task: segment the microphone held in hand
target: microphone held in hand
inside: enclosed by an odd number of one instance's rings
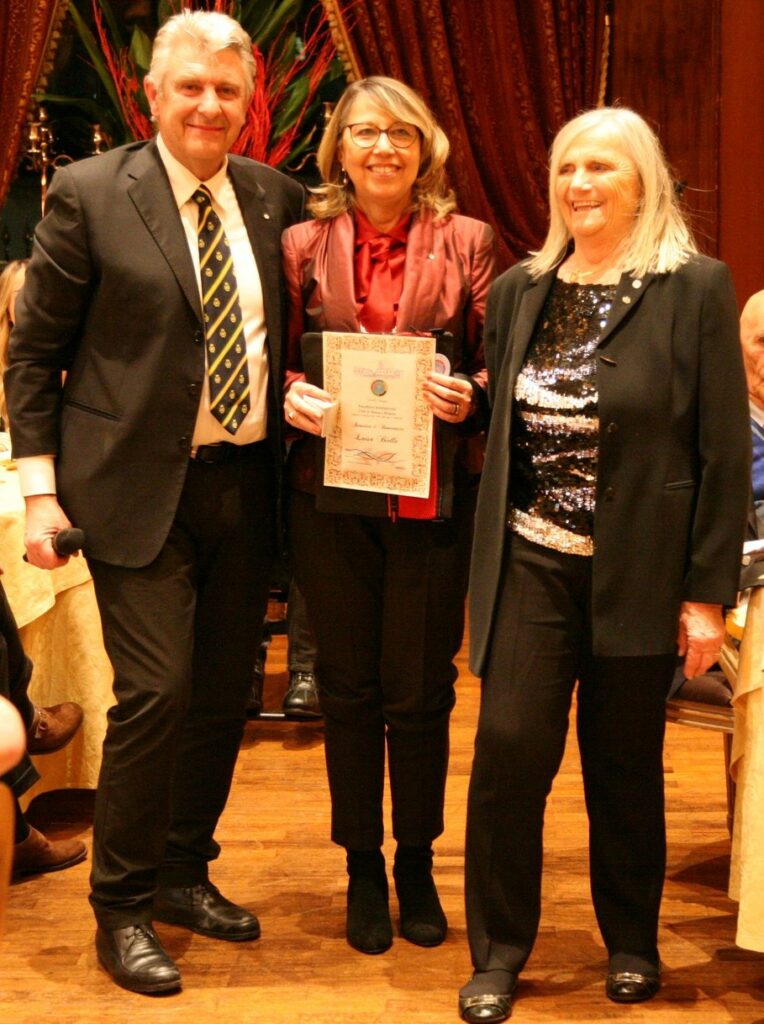
[[[75,553],[83,548],[85,541],[85,536],[84,531],[78,528],[64,528],[56,533],[52,540],[53,550],[60,556],[64,557]]]

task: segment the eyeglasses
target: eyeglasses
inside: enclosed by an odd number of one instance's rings
[[[417,139],[419,132],[415,125],[402,122],[395,122],[389,128],[384,130],[373,124],[365,123],[350,124],[343,126],[349,130],[352,141],[361,148],[371,148],[376,145],[381,135],[385,135],[391,145],[397,149],[405,149],[411,147]]]

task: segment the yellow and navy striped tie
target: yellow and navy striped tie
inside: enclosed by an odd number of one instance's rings
[[[212,207],[212,197],[208,189],[202,186],[192,196],[199,209],[198,240],[207,355],[211,413],[229,433],[234,434],[249,410],[250,400],[250,386],[239,294],[230,248],[220,220]]]

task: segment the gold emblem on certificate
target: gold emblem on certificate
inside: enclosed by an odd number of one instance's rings
[[[422,497],[429,494],[433,421],[431,409],[424,397],[423,387],[426,374],[434,368],[435,338],[409,335],[323,332],[323,386],[337,403],[337,414],[331,429],[326,431],[324,483],[330,486]]]

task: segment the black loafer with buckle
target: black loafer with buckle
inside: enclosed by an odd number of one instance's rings
[[[512,1000],[518,979],[512,972],[501,970],[476,972],[470,982],[461,989],[459,996],[459,1015],[468,1024],[496,1024],[509,1018],[511,1014]]]
[[[610,957],[605,989],[607,997],[614,1002],[623,1003],[633,1003],[646,1001],[654,997],[660,989],[661,983],[660,975],[661,971],[660,963],[655,964],[651,959],[618,952]]]
[[[646,974],[639,972],[617,971],[608,974],[606,981],[606,995],[610,1000],[620,1003],[633,1003],[645,1001],[654,997],[660,989],[661,982],[659,974]]]

